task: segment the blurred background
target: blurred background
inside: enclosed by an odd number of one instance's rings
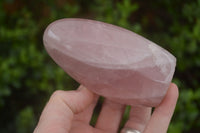
[[[177,84],[180,89],[180,95],[176,109],[168,133],[199,133],[200,127],[200,46],[200,0],[155,0],[153,1],[145,0],[58,0],[2,0],[0,2],[0,133],[28,133],[32,132],[39,118],[41,112],[50,95],[57,89],[69,90],[78,88],[78,84],[59,68],[47,54],[44,48],[42,40],[43,33],[48,24],[58,19],[71,17],[86,18],[92,19],[114,24],[126,28],[139,34],[151,40],[165,48],[177,57],[177,65],[175,75],[173,81]]]

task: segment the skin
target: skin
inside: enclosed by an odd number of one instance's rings
[[[92,116],[93,110],[97,102],[98,96],[94,94],[90,91],[82,86],[81,85],[77,91],[58,91],[54,92],[49,101],[45,107],[42,113],[38,124],[33,133],[82,133],[80,132],[89,133],[117,133],[119,126],[125,107],[125,105],[115,103],[106,99],[104,102],[95,127],[90,126],[89,123]],[[129,119],[125,125],[125,127],[130,127],[128,128],[136,129],[143,133],[166,133],[172,116],[175,108],[178,97],[178,89],[176,85],[172,83],[169,88],[167,93],[165,97],[159,106],[155,108],[153,114],[150,107],[132,107],[130,113]]]

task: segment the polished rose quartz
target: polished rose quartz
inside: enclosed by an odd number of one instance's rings
[[[176,58],[164,49],[152,42],[130,31],[113,25],[91,20],[83,19],[63,19],[54,22],[48,26],[44,34],[44,42],[46,50],[53,59],[61,68],[82,85],[94,92],[107,98],[123,104],[126,104],[138,106],[157,106],[161,101],[165,95],[173,76],[176,63]]]

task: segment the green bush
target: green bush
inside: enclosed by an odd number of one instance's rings
[[[60,69],[50,58],[47,54],[43,46],[42,35],[47,25],[53,21],[61,18],[72,17],[77,17],[93,19],[115,24],[133,31],[155,42],[171,52],[177,57],[177,65],[175,75],[173,81],[180,87],[180,95],[174,116],[169,129],[169,133],[198,132],[200,128],[200,82],[199,84],[200,76],[200,46],[200,0],[186,1],[188,0],[158,0],[150,1],[146,0],[142,1],[136,0],[134,2],[130,0],[77,0],[73,1],[69,0],[65,1],[61,0],[51,1],[38,0],[36,1],[32,0],[28,1],[24,0],[2,0],[0,3],[0,67],[0,110],[1,117],[0,126],[0,133],[14,133],[12,132],[23,133],[32,132],[39,118],[41,111],[52,92],[58,89],[70,90],[76,88],[78,84]]]

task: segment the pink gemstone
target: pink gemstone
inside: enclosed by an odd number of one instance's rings
[[[148,106],[157,106],[161,101],[165,95],[173,76],[177,59],[167,51],[154,43],[130,31],[113,25],[91,20],[81,19],[63,19],[54,22],[48,26],[44,34],[44,42],[46,50],[56,63],[78,82],[94,92],[105,97],[123,104]]]

